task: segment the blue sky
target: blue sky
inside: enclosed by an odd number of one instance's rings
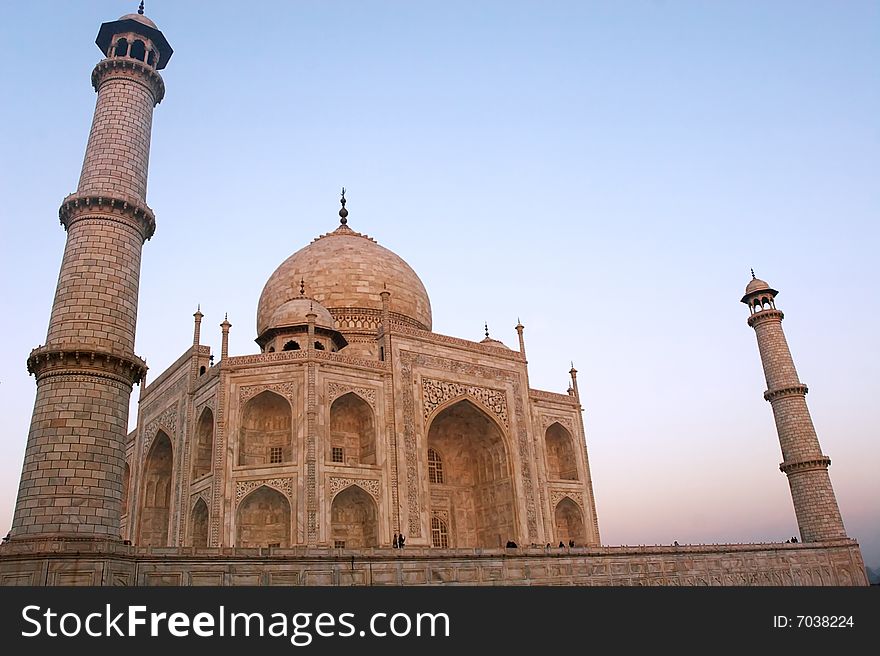
[[[739,301],[751,267],[781,292],[778,303],[820,439],[849,534],[860,540],[867,564],[880,567],[878,388],[880,313],[877,261],[880,146],[880,5],[876,2],[335,2],[187,3],[152,0],[146,8],[176,50],[164,74],[168,94],[155,113],[148,202],[157,215],[158,232],[144,248],[137,347],[156,376],[188,347],[197,302],[204,312],[203,341],[219,349],[219,324],[229,312],[232,354],[255,352],[255,309],[262,286],[278,263],[335,224],[339,187],[347,186],[351,225],[401,255],[419,273],[432,299],[435,332],[479,340],[486,320],[493,336],[515,347],[517,317],[524,323],[532,386],[564,392],[570,360],[578,370],[602,541],[607,544],[779,541],[797,533],[771,412],[747,310]],[[136,2],[101,1],[5,3],[2,9],[0,74],[7,92],[0,108],[1,255],[0,405],[5,438],[0,445],[0,533],[10,525],[35,388],[24,367],[28,350],[43,342],[66,234],[56,221],[58,204],[76,187],[94,104],[89,75],[100,54],[93,41],[100,24],[135,10]]]

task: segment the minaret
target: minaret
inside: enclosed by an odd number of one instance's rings
[[[67,237],[45,344],[31,351],[27,369],[36,376],[37,391],[11,533],[12,540],[65,537],[119,540],[125,445],[131,390],[146,373],[146,363],[134,354],[141,246],[155,231],[155,219],[145,200],[153,107],[164,98],[164,82],[157,71],[165,66],[173,51],[154,23],[144,15],[141,11],[102,25],[95,41],[105,56],[90,76],[98,97],[77,191],[65,198],[58,213]]]
[[[780,469],[787,475],[802,541],[807,542],[845,538],[846,534],[828,473],[830,458],[822,453],[805,399],[807,387],[800,382],[781,325],[784,314],[775,307],[775,297],[779,293],[762,280],[755,278],[754,272],[741,301],[748,305],[751,313],[747,323],[755,329],[767,386],[764,397],[772,406],[783,457]]]

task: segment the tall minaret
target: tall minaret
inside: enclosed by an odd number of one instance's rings
[[[153,107],[163,99],[164,83],[158,72],[169,60],[173,50],[155,24],[143,14],[143,2],[138,12],[102,25],[95,41],[106,57],[97,64],[90,77],[98,97],[77,191],[65,198],[58,213],[68,235],[45,344],[31,351],[27,369],[36,376],[37,391],[11,533],[12,540],[64,537],[120,540],[120,521],[129,401],[133,384],[141,381],[147,364],[133,353],[142,244],[155,232],[154,214],[145,203]]]
[[[775,419],[783,457],[780,469],[787,475],[802,541],[807,542],[845,538],[846,534],[828,473],[830,458],[822,453],[805,399],[807,387],[800,382],[781,325],[784,314],[775,307],[775,298],[778,293],[765,282],[756,278],[751,279],[741,300],[749,306],[751,314],[747,323],[755,329],[767,385],[764,398],[771,403]]]

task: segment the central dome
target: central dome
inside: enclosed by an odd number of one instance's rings
[[[300,280],[304,281],[307,294],[335,315],[354,314],[358,310],[382,310],[381,292],[385,289],[391,293],[390,302],[391,311],[410,320],[411,325],[427,330],[431,330],[432,320],[430,301],[424,286],[418,276],[405,261],[367,236],[356,232],[341,224],[335,231],[321,236],[292,255],[280,265],[270,277],[262,292],[257,309],[257,332],[260,336],[270,325],[276,311],[289,300],[300,295]]]

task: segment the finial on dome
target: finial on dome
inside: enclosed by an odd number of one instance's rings
[[[751,268],[750,271],[751,271],[751,275],[753,280],[756,279],[756,276],[753,268]]]
[[[301,296],[305,296],[305,287],[304,278],[301,278],[300,285],[300,294]]]
[[[487,322],[484,322],[485,337],[488,338],[489,338],[489,331]]]
[[[140,15],[144,15],[144,4],[143,0],[141,0],[141,1],[139,5],[138,12],[136,12]]]
[[[342,190],[340,202],[342,207],[339,212],[340,220],[341,225],[347,225],[347,220],[348,212],[345,207],[346,203],[345,193],[345,189],[343,186]]]

